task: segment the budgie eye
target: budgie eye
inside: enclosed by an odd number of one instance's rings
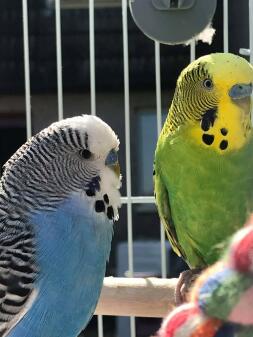
[[[79,153],[82,158],[86,159],[90,159],[92,155],[92,154],[89,150],[85,149],[84,149],[79,152]]]
[[[213,83],[211,79],[205,79],[203,82],[204,89],[205,88],[209,90],[211,90],[213,87]]]

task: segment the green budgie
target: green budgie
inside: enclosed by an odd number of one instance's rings
[[[190,268],[203,268],[217,260],[220,254],[222,242],[229,238],[238,228],[242,227],[253,209],[253,141],[251,119],[251,100],[253,76],[253,68],[244,58],[228,53],[217,53],[201,57],[193,62],[180,74],[171,106],[166,120],[158,140],[155,156],[154,171],[154,186],[157,206],[160,217],[174,251],[186,261]]]

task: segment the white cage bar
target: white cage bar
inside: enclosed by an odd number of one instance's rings
[[[60,0],[55,0],[55,11],[56,31],[56,52],[57,60],[56,58],[57,66],[57,85],[58,105],[58,120],[64,119],[63,118],[63,94],[62,73],[62,55],[61,34],[61,15],[60,4]]]
[[[196,57],[196,44],[195,40],[192,40],[190,44],[190,62],[194,61]]]
[[[228,52],[229,50],[228,33],[228,0],[223,0],[223,48],[224,52]]]
[[[133,277],[134,270],[133,261],[133,236],[132,221],[131,186],[131,157],[130,134],[130,105],[129,82],[129,73],[128,34],[128,22],[127,24],[128,14],[127,16],[128,5],[127,0],[122,0],[122,20],[123,42],[123,53],[124,75],[124,100],[125,120],[125,124],[126,164],[126,182],[127,204],[127,222],[128,244],[128,273],[130,277]],[[130,316],[130,331],[131,337],[135,337],[136,333],[135,328],[135,320],[133,316]]]
[[[156,41],[155,42],[155,66],[156,88],[156,105],[157,127],[157,137],[158,137],[161,131],[162,127],[162,113],[161,92],[161,79],[160,58],[160,43]],[[160,228],[161,250],[161,275],[164,279],[165,278],[167,274],[166,255],[166,244],[165,231],[162,224],[160,224]],[[151,200],[154,202],[154,199]]]
[[[23,21],[23,33],[24,55],[24,62],[25,84],[25,94],[26,116],[26,131],[27,139],[31,137],[32,133],[31,116],[31,104],[30,83],[30,74],[29,53],[29,45],[28,24],[28,15],[27,0],[22,0],[22,7],[23,13],[22,11]]]
[[[96,115],[96,96],[95,75],[95,36],[94,15],[94,0],[89,0],[89,43],[90,65],[90,111],[91,115]],[[97,320],[98,318],[98,337],[102,337],[104,336],[103,329],[103,317],[102,315],[98,315]]]
[[[94,0],[89,0],[89,40],[90,60],[90,91],[91,109],[91,113],[92,115],[96,115],[96,98],[95,77],[95,37],[94,16]]]

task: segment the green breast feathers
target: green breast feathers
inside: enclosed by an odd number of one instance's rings
[[[164,225],[173,248],[178,254],[182,256],[191,267],[203,267],[212,263],[217,260],[224,245],[223,242],[227,239],[239,228],[243,226],[253,208],[253,139],[241,150],[221,156],[219,153],[202,148],[194,144],[182,133],[175,139],[167,138],[165,142],[159,142],[157,147],[155,163],[155,193],[159,214]]]

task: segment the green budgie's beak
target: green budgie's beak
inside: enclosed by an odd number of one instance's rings
[[[252,93],[252,89],[253,89],[252,83],[248,84],[237,84],[233,86],[232,87],[229,91],[229,96],[234,100],[242,99],[243,98],[250,97]]]
[[[114,171],[117,176],[120,176],[120,168],[118,160],[118,154],[116,150],[114,149],[112,149],[107,156],[105,161],[105,165],[109,167]]]

